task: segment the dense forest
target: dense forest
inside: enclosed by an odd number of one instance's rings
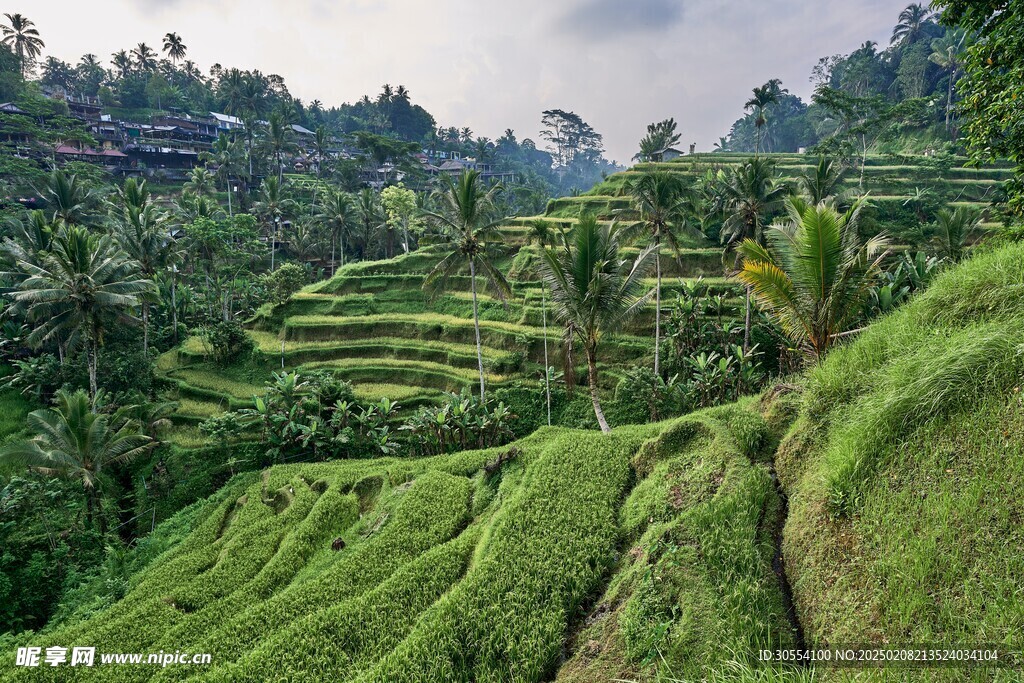
[[[724,151],[796,152],[800,148],[849,153],[865,145],[877,151],[894,153],[953,152],[963,148],[956,143],[959,136],[958,95],[955,85],[962,74],[961,56],[970,38],[963,28],[940,25],[937,14],[922,4],[910,5],[900,14],[887,48],[868,40],[852,53],[821,57],[809,78],[815,91],[809,103],[794,95],[776,78],[755,89],[752,98],[745,104],[746,112],[717,144]]]

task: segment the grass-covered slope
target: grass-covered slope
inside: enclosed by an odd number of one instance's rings
[[[868,329],[857,341],[836,351],[807,378],[802,413],[775,458],[781,479],[790,495],[790,516],[785,528],[785,551],[807,639],[824,643],[984,643],[1021,649],[1024,617],[1021,583],[1024,569],[1024,399],[1024,244],[979,255],[941,277],[923,296]]]
[[[8,657],[0,661],[0,680],[87,678],[102,680],[177,680],[190,676],[209,681],[324,680],[354,681],[551,680],[574,656],[581,632],[612,619],[626,631],[620,667],[646,668],[649,654],[664,643],[647,633],[656,619],[675,612],[642,592],[652,576],[643,568],[701,557],[690,573],[700,585],[680,580],[672,599],[701,601],[700,624],[672,632],[671,643],[695,669],[730,655],[706,647],[691,655],[684,644],[719,636],[737,647],[789,638],[781,598],[771,570],[771,530],[778,507],[766,465],[748,458],[770,442],[767,426],[751,405],[689,417],[678,423],[619,429],[614,435],[547,428],[509,447],[419,460],[386,459],[286,466],[240,476],[206,504],[194,506],[157,530],[156,537],[191,525],[192,533],[135,575],[125,599],[95,614],[71,618],[33,641],[39,644],[95,644],[106,652],[209,651],[212,667],[107,666],[84,672],[68,668],[14,672]],[[623,597],[612,612],[595,606],[612,576]],[[710,607],[724,599],[733,611],[719,614]],[[749,615],[756,627],[747,629],[740,613]],[[669,536],[680,550],[669,552]]]
[[[921,156],[893,157],[882,155],[868,155],[861,183],[859,163],[849,170],[841,188],[857,194],[867,192],[874,207],[871,217],[882,230],[898,236],[904,228],[919,224],[913,201],[907,201],[920,190],[927,190],[938,204],[968,205],[983,210],[999,195],[1000,186],[1013,176],[1012,166],[1005,163],[980,168],[969,166],[970,160],[962,157],[942,159]],[[627,171],[612,175],[583,195],[552,200],[549,204],[547,213],[551,218],[570,219],[578,215],[581,208],[606,216],[616,210],[629,207],[624,185],[639,174],[655,170],[674,173],[690,181],[711,171],[728,170],[749,159],[751,155],[740,153],[693,154],[665,162],[637,164]],[[766,154],[776,163],[778,172],[784,181],[794,182],[799,175],[812,169],[817,161],[817,156],[796,154]],[[993,220],[982,227],[993,228],[998,224]]]
[[[275,370],[324,369],[352,383],[358,398],[372,401],[386,396],[407,409],[438,398],[443,393],[472,388],[479,379],[468,275],[452,277],[449,288],[432,296],[423,290],[423,280],[444,254],[436,248],[429,247],[385,261],[350,264],[329,279],[307,287],[281,306],[263,309],[249,330],[255,346],[255,355],[225,369],[209,362],[210,349],[196,336],[160,359],[159,372],[177,388],[181,403],[176,422],[192,424],[229,408],[245,406]],[[511,246],[498,265],[512,284],[512,295],[504,302],[486,292],[485,281],[478,280],[482,353],[489,386],[494,388],[520,381],[535,382],[544,361],[544,313],[539,275],[536,269],[537,248]],[[696,249],[683,254],[681,263],[664,254],[665,297],[670,297],[685,280],[703,276],[710,289],[728,294],[723,304],[723,317],[734,318],[743,304],[734,285],[723,280],[720,250]],[[614,388],[624,369],[652,352],[653,308],[624,333],[607,337],[601,361],[611,371],[603,375],[608,388]],[[548,309],[549,363],[561,366],[560,342],[562,332]]]
[[[798,645],[994,645],[1018,651],[1024,626],[1019,576],[1024,575],[1024,463],[1024,334],[1024,244],[983,253],[943,275],[927,292],[834,352],[807,375],[755,397],[665,423],[618,429],[610,435],[548,427],[508,447],[414,460],[398,458],[279,466],[237,477],[213,497],[169,520],[148,540],[125,597],[107,608],[69,616],[31,641],[39,645],[95,645],[105,652],[207,651],[214,658],[210,667],[144,666],[15,670],[12,652],[0,654],[0,680],[45,679],[259,681],[276,680],[398,681],[821,680],[1015,680],[1013,671],[808,669],[771,671],[755,661],[759,648]],[[168,548],[154,560],[151,548]]]

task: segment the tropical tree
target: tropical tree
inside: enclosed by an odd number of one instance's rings
[[[129,415],[133,407],[122,408],[112,413],[96,410],[98,404],[102,404],[102,394],[91,400],[82,389],[74,392],[62,389],[57,392],[54,407],[30,412],[26,419],[27,426],[37,434],[31,439],[11,444],[0,450],[0,462],[13,466],[26,467],[45,475],[80,481],[86,494],[86,517],[90,526],[98,515],[101,533],[105,532],[105,521],[102,514],[102,489],[106,480],[106,471],[109,467],[127,463],[148,451],[154,442]]]
[[[222,132],[214,142],[210,150],[201,153],[200,160],[210,166],[214,166],[216,178],[221,182],[228,193],[229,215],[233,215],[232,196],[234,191],[231,181],[242,173],[242,158],[243,152],[238,143],[232,140]]]
[[[631,263],[622,256],[620,244],[621,227],[613,225],[601,225],[593,215],[583,215],[570,232],[562,236],[561,244],[554,249],[544,251],[544,276],[551,290],[551,299],[555,315],[580,342],[583,347],[588,366],[588,381],[595,415],[602,431],[608,433],[610,429],[601,407],[597,373],[597,361],[599,345],[603,336],[618,331],[648,304],[654,291],[643,292],[643,279],[648,271],[655,247],[649,244]]]
[[[387,224],[389,229],[401,228],[403,235],[403,253],[409,253],[411,248],[409,236],[409,227],[414,227],[418,210],[417,205],[416,193],[400,185],[390,186],[381,191],[380,199],[387,215]],[[394,255],[389,253],[389,257]]]
[[[538,272],[541,276],[543,341],[544,351],[544,369],[547,417],[548,426],[551,426],[551,403],[550,384],[551,374],[549,366],[548,341],[546,318],[547,319],[546,285],[542,272]],[[552,243],[553,235],[549,223],[539,219],[531,222],[529,229],[529,241],[538,245],[542,255]]]
[[[503,302],[512,291],[503,274],[493,265],[488,247],[491,243],[504,241],[498,228],[503,220],[495,218],[495,196],[500,189],[500,184],[485,190],[478,170],[465,171],[456,182],[450,178],[445,178],[445,188],[436,195],[438,210],[425,213],[425,218],[435,224],[451,250],[428,275],[424,282],[424,288],[439,288],[464,265],[469,265],[476,347],[477,351],[481,401],[485,401],[485,381],[479,321],[476,277],[479,270],[484,276],[494,292]]]
[[[360,221],[360,231],[359,240],[361,244],[361,255],[365,257],[365,251],[373,236],[384,224],[385,220],[380,202],[379,195],[371,188],[367,187],[362,189],[358,195],[357,205]]]
[[[144,43],[139,43],[136,47],[131,50],[131,54],[135,61],[136,65],[140,71],[147,72],[155,70],[157,62],[157,53]]]
[[[111,61],[112,65],[117,72],[117,77],[124,80],[131,71],[132,67],[132,61],[128,52],[122,49],[111,55]]]
[[[118,192],[119,201],[113,212],[115,233],[122,248],[137,265],[142,276],[154,284],[142,298],[143,353],[148,354],[151,295],[156,295],[156,278],[177,260],[177,252],[168,227],[168,219],[165,213],[151,202],[146,181],[137,182],[130,177]]]
[[[763,234],[770,215],[780,210],[789,191],[787,187],[777,180],[774,163],[767,158],[754,157],[736,168],[733,173],[721,187],[726,218],[723,224],[721,238],[726,245],[727,252],[736,251],[736,247],[746,239],[750,239],[759,244],[763,243]],[[745,299],[745,314],[744,353],[749,349],[751,324],[751,292],[748,286]],[[741,257],[737,251],[736,268],[740,267]]]
[[[755,147],[755,155],[760,153],[762,130],[767,123],[766,112],[767,107],[778,102],[779,96],[783,93],[780,89],[781,79],[772,79],[763,85],[753,89],[753,96],[744,105],[744,109],[752,109],[755,114],[755,128],[756,132]]]
[[[329,132],[325,126],[321,125],[316,128],[312,142],[313,150],[313,155],[316,160],[316,174],[317,182],[314,188],[312,202],[315,211],[317,195],[320,188],[320,183],[324,169],[330,157],[330,149],[332,142],[332,138]]]
[[[963,258],[965,248],[970,238],[976,233],[983,218],[983,212],[965,206],[958,206],[953,209],[944,208],[937,211],[935,225],[931,230],[931,236],[938,255],[951,261],[958,262]]]
[[[183,184],[183,191],[190,192],[200,196],[208,196],[213,190],[215,177],[207,168],[198,166],[193,168],[189,175],[189,179]]]
[[[933,40],[931,44],[932,51],[929,57],[930,61],[948,73],[947,98],[945,120],[946,130],[950,129],[953,110],[953,98],[954,88],[962,67],[962,54],[967,33],[961,29],[948,29],[943,36]]]
[[[93,192],[87,188],[76,174],[68,175],[60,169],[56,169],[50,174],[41,195],[47,206],[51,221],[55,222],[59,220],[69,224],[81,224],[89,218],[90,206],[94,198]]]
[[[910,4],[900,14],[892,33],[891,44],[907,45],[917,40],[924,32],[927,26],[932,23],[933,12],[922,4]]]
[[[327,228],[331,236],[331,250],[332,276],[335,271],[336,255],[335,248],[337,247],[342,267],[345,261],[345,238],[359,223],[360,215],[357,207],[351,195],[341,191],[330,191],[327,195],[323,206],[317,217]]]
[[[639,142],[640,152],[633,158],[644,161],[661,160],[654,158],[662,151],[678,143],[681,138],[681,134],[677,132],[677,125],[673,117],[659,122],[647,125],[647,134]]]
[[[618,213],[618,218],[633,221],[626,226],[628,235],[642,232],[653,247],[656,277],[655,306],[654,373],[660,376],[661,284],[662,279],[660,257],[663,242],[667,242],[678,258],[680,251],[677,231],[686,223],[687,197],[687,188],[678,175],[662,171],[643,174],[636,179],[627,182],[625,190],[633,205],[628,211]]]
[[[12,48],[18,58],[22,76],[24,79],[28,69],[39,56],[45,46],[33,22],[20,13],[11,14],[5,13],[8,23],[0,26],[3,37],[1,42],[5,45]]]
[[[187,49],[178,33],[170,32],[164,36],[163,45],[163,51],[175,63],[181,60],[186,56]]]
[[[845,169],[839,162],[824,156],[819,156],[817,164],[810,169],[798,175],[797,181],[800,190],[812,203],[816,204],[836,195],[845,175]]]
[[[15,305],[25,309],[30,320],[35,326],[28,338],[29,344],[38,345],[52,341],[63,342],[69,350],[84,341],[87,348],[91,397],[97,394],[97,363],[105,329],[110,318],[134,320],[132,312],[140,303],[139,298],[151,288],[151,283],[139,275],[137,263],[129,259],[110,235],[91,234],[85,227],[68,225],[54,239],[52,247],[39,264],[21,260],[17,266],[28,276],[12,295]]]
[[[879,235],[864,242],[859,238],[857,219],[865,200],[857,200],[852,208],[842,215],[828,202],[813,204],[791,197],[786,203],[789,220],[769,229],[767,247],[748,238],[739,245],[738,251],[743,259],[743,266],[737,277],[752,289],[759,304],[781,327],[794,343],[805,348],[814,359],[820,359],[837,340],[847,333],[862,313],[864,301],[882,273],[881,265],[886,255],[887,238]]]
[[[276,243],[281,222],[291,215],[296,207],[295,201],[290,197],[286,187],[274,176],[266,177],[261,185],[259,199],[253,208],[256,215],[260,217],[270,231],[271,261],[271,270],[274,269]]]
[[[278,181],[283,183],[283,163],[284,155],[295,149],[293,130],[282,115],[278,112],[274,112],[269,115],[264,143],[275,162],[277,169]]]

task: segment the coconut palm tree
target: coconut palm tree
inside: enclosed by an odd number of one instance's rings
[[[772,79],[763,85],[753,89],[753,96],[745,103],[744,108],[753,110],[755,114],[755,129],[756,133],[755,144],[755,155],[759,154],[761,143],[763,127],[767,124],[766,111],[767,107],[777,102],[781,93],[780,86],[782,81],[778,79]]]
[[[312,142],[313,154],[316,160],[316,176],[317,182],[313,192],[312,202],[314,212],[316,208],[317,193],[320,188],[320,183],[324,167],[329,159],[329,149],[332,143],[331,135],[325,126],[321,125],[316,128]]]
[[[136,64],[140,71],[147,72],[154,70],[157,64],[157,53],[144,43],[139,43],[135,48],[131,50],[131,54],[134,58]]]
[[[544,350],[544,367],[547,419],[548,426],[551,426],[551,407],[550,378],[546,313],[547,308],[546,297],[546,284],[541,272],[541,279],[543,340]],[[529,230],[529,242],[537,244],[542,255],[552,243],[553,235],[549,222],[537,219],[531,222]]]
[[[843,180],[846,170],[838,161],[820,155],[816,166],[798,175],[797,181],[801,191],[812,203],[816,204],[836,195],[839,187]]]
[[[124,80],[131,71],[132,67],[132,60],[128,53],[123,49],[111,55],[111,61],[112,65],[117,71],[117,77]]]
[[[378,194],[371,188],[362,188],[359,194],[357,203],[360,221],[361,233],[359,237],[361,244],[361,256],[365,258],[365,252],[374,234],[385,225],[385,218]]]
[[[0,30],[3,36],[2,43],[11,48],[18,57],[22,78],[26,77],[27,69],[39,56],[45,46],[33,22],[20,13],[4,13],[9,23],[5,25],[0,25]]]
[[[891,44],[899,44],[904,45],[912,43],[923,34],[927,26],[932,22],[933,12],[922,4],[911,4],[900,13],[897,24],[894,28],[891,39]]]
[[[46,185],[41,193],[41,197],[45,202],[52,222],[60,220],[68,224],[81,224],[88,219],[90,206],[94,198],[93,192],[84,185],[76,174],[68,175],[60,169],[54,169],[48,178]]]
[[[962,66],[962,53],[966,36],[966,32],[961,29],[948,29],[942,37],[934,39],[931,44],[932,52],[929,56],[930,61],[946,71],[948,76],[947,98],[945,120],[945,126],[948,132],[950,128],[953,109],[953,97],[954,87]]]
[[[215,177],[207,168],[198,166],[193,168],[189,175],[189,180],[184,183],[183,187],[183,191],[190,192],[202,196],[208,196],[213,190],[215,181]]]
[[[118,189],[118,202],[112,209],[115,234],[126,254],[138,265],[139,272],[154,285],[147,294],[156,294],[156,275],[165,271],[175,260],[177,253],[168,228],[168,217],[151,202],[145,180],[138,182],[132,178],[125,180],[124,187]],[[149,327],[151,297],[142,296],[143,353],[148,355]]]
[[[270,230],[271,264],[271,270],[274,270],[276,246],[280,224],[296,209],[296,203],[289,197],[287,189],[275,176],[265,178],[260,189],[260,197],[254,207],[254,213],[261,218]]]
[[[570,232],[562,236],[561,244],[553,250],[545,250],[543,272],[551,291],[551,299],[555,315],[582,344],[588,365],[588,380],[595,415],[602,431],[608,433],[610,429],[600,403],[597,370],[599,344],[604,335],[616,332],[648,304],[654,291],[643,292],[643,282],[655,253],[653,244],[646,247],[631,263],[622,256],[620,244],[621,228],[617,226],[601,225],[593,215],[583,215]]]
[[[983,218],[983,212],[964,206],[958,206],[951,210],[947,208],[940,209],[937,213],[934,227],[930,230],[933,242],[939,255],[954,262],[960,261],[963,257],[965,247],[970,238],[976,233]]]
[[[186,57],[187,49],[178,33],[170,32],[164,36],[163,45],[163,51],[175,64]]]
[[[228,196],[229,216],[233,215],[232,197],[234,191],[231,180],[242,174],[242,151],[238,143],[232,140],[222,132],[209,150],[200,154],[200,160],[209,165],[216,166],[215,175],[225,188]]]
[[[774,163],[765,158],[755,157],[736,167],[733,173],[722,186],[723,202],[726,218],[723,224],[721,237],[727,248],[727,252],[736,250],[737,246],[747,238],[759,244],[763,243],[763,234],[769,215],[780,210],[789,191],[785,185],[777,180]],[[748,286],[745,299],[744,351],[749,350],[751,326],[751,292]],[[740,256],[737,252],[736,267],[740,267]]]
[[[768,230],[768,247],[747,238],[737,247],[744,263],[737,277],[752,289],[758,302],[779,324],[794,343],[804,347],[814,359],[820,359],[841,335],[846,334],[861,314],[863,303],[881,273],[881,264],[886,255],[887,238],[879,235],[863,243],[858,234],[857,218],[865,200],[859,198],[845,214],[839,213],[830,202],[813,204],[791,197],[786,203],[788,221]]]
[[[490,257],[489,245],[504,241],[498,228],[503,219],[495,219],[494,197],[500,189],[500,184],[485,190],[478,171],[470,170],[463,173],[456,182],[446,176],[444,189],[436,195],[438,210],[425,212],[425,218],[437,226],[451,250],[430,272],[424,282],[424,289],[438,288],[446,283],[449,277],[465,265],[469,265],[475,335],[478,363],[481,401],[485,401],[485,381],[479,321],[476,278],[479,269],[496,294],[503,302],[512,291],[504,276],[493,264]]]
[[[279,183],[283,182],[283,156],[295,149],[293,130],[281,114],[276,111],[269,115],[264,144],[275,161]]]
[[[66,339],[69,349],[84,341],[87,346],[91,397],[97,394],[97,363],[104,332],[110,318],[134,320],[132,311],[139,306],[140,299],[152,286],[151,282],[141,277],[136,263],[128,258],[110,235],[91,234],[85,227],[68,225],[54,239],[52,248],[38,265],[27,261],[19,261],[18,266],[27,276],[12,297],[18,307],[24,309],[35,326],[28,338],[29,344],[38,345],[54,340]]]
[[[625,189],[632,203],[632,208],[617,214],[617,218],[633,222],[626,226],[626,236],[643,232],[654,248],[656,277],[655,304],[654,373],[660,375],[661,283],[662,279],[660,257],[663,242],[668,242],[678,259],[680,251],[677,230],[686,223],[687,198],[687,188],[678,175],[662,171],[643,174],[636,179],[627,182]]]
[[[105,532],[105,521],[102,515],[102,491],[106,478],[105,472],[110,466],[124,464],[145,453],[153,446],[153,440],[141,432],[140,425],[128,416],[131,407],[121,409],[111,414],[96,410],[100,395],[93,402],[83,390],[72,392],[62,389],[57,392],[54,407],[30,412],[26,419],[27,425],[37,434],[29,440],[13,443],[0,450],[0,462],[13,466],[24,467],[46,475],[80,481],[86,494],[86,520],[91,527],[95,517],[99,517],[101,533]]]
[[[331,249],[332,277],[335,271],[335,248],[336,244],[340,253],[341,266],[344,266],[345,254],[345,248],[344,241],[347,234],[353,229],[358,226],[360,217],[358,209],[350,194],[339,191],[332,191],[327,194],[323,207],[317,217],[329,230],[331,237]]]

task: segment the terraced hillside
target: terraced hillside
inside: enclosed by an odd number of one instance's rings
[[[431,300],[421,289],[424,277],[440,258],[436,248],[429,247],[386,261],[350,264],[329,280],[306,288],[277,310],[267,311],[251,324],[258,353],[254,369],[217,368],[204,361],[207,350],[198,339],[189,340],[181,350],[163,359],[162,368],[178,387],[183,400],[178,422],[195,422],[226,408],[245,402],[263,386],[272,369],[325,368],[352,382],[360,399],[375,400],[385,395],[408,408],[436,399],[442,392],[473,386],[477,374],[468,275],[454,278],[444,294]],[[726,169],[750,157],[738,154],[699,154],[664,163],[641,164],[611,177],[586,194],[551,201],[547,216],[511,219],[503,228],[508,254],[499,265],[512,282],[514,296],[505,304],[485,294],[481,299],[481,328],[488,379],[492,387],[536,378],[543,367],[544,350],[540,284],[536,271],[537,250],[528,244],[530,223],[538,219],[557,224],[571,223],[583,209],[610,221],[615,210],[628,207],[624,186],[628,179],[651,169],[667,170],[692,179],[711,170]],[[865,169],[864,186],[876,208],[870,214],[877,228],[897,235],[904,224],[916,224],[915,210],[906,200],[918,189],[928,188],[938,202],[960,203],[985,208],[1012,169],[1002,167],[968,168],[965,159],[954,160],[948,169],[923,156],[897,164],[890,157],[871,156]],[[734,281],[727,279],[722,248],[699,235],[684,235],[679,259],[666,247],[661,256],[667,302],[685,282],[700,276],[715,292],[727,295],[721,311],[725,321],[738,319],[742,295]],[[613,389],[624,369],[652,355],[653,309],[626,333],[608,341],[602,378]],[[805,155],[772,155],[784,180],[792,181],[817,161]],[[549,363],[561,366],[557,342],[560,332],[550,321]],[[844,181],[847,189],[859,192],[859,174],[853,169]]]
[[[1024,246],[1019,244],[979,255],[943,276],[921,296],[874,326],[803,377],[752,398],[660,424],[621,428],[610,435],[548,427],[508,447],[421,459],[381,459],[278,466],[236,477],[216,494],[158,527],[153,539],[170,547],[131,578],[125,598],[94,614],[73,615],[30,641],[37,646],[97,645],[102,652],[209,652],[210,665],[14,668],[12,650],[0,654],[0,680],[410,681],[807,680],[955,681],[1015,679],[1013,669],[936,668],[853,671],[834,667],[771,672],[755,660],[760,647],[810,645],[986,644],[1020,651],[1024,604],[1019,598],[1024,504],[1024,402],[1021,398]]]
[[[1013,176],[1012,167],[1006,163],[977,168],[969,166],[967,158],[955,158],[943,161],[926,157],[895,158],[879,155],[867,155],[862,185],[859,166],[849,169],[841,188],[856,194],[868,193],[874,208],[874,218],[880,228],[894,234],[899,234],[901,225],[915,221],[914,206],[906,202],[918,190],[928,190],[940,205],[966,205],[985,210],[996,196],[1001,185]],[[618,209],[629,207],[624,188],[629,179],[645,172],[656,170],[672,172],[692,180],[710,171],[727,170],[749,159],[749,154],[727,153],[689,155],[667,162],[638,164],[624,172],[613,175],[583,195],[552,200],[546,213],[549,217],[563,219],[576,217],[581,208],[606,216]],[[767,154],[775,162],[782,181],[794,181],[801,173],[811,170],[817,162],[817,157],[797,154]],[[997,225],[990,221],[982,227],[993,228]]]
[[[332,278],[297,293],[286,305],[265,312],[250,324],[257,352],[256,366],[246,369],[214,367],[207,359],[210,350],[196,337],[162,359],[161,371],[178,386],[181,397],[188,401],[180,412],[180,422],[202,418],[220,408],[234,407],[261,391],[261,381],[274,369],[325,369],[352,383],[359,398],[374,400],[386,396],[408,407],[437,398],[443,392],[472,387],[478,380],[477,363],[468,275],[454,277],[448,290],[433,297],[422,291],[424,277],[441,257],[437,249],[429,247],[394,260],[353,264],[343,268]],[[485,293],[483,279],[478,282],[483,353],[489,386],[498,387],[519,379],[534,381],[544,364],[544,326],[539,278],[534,268],[538,248],[525,246],[500,263],[513,285],[513,296],[504,302]],[[675,277],[666,283],[667,296],[682,284],[680,273],[687,280],[702,276],[712,291],[730,294],[723,307],[725,316],[734,316],[741,303],[734,286],[722,276],[721,254],[716,249],[694,249],[681,264],[666,254],[664,267]],[[626,333],[609,339],[604,359],[607,384],[613,389],[624,367],[650,354],[653,310]],[[549,362],[560,367],[559,341],[561,333],[549,315]]]

